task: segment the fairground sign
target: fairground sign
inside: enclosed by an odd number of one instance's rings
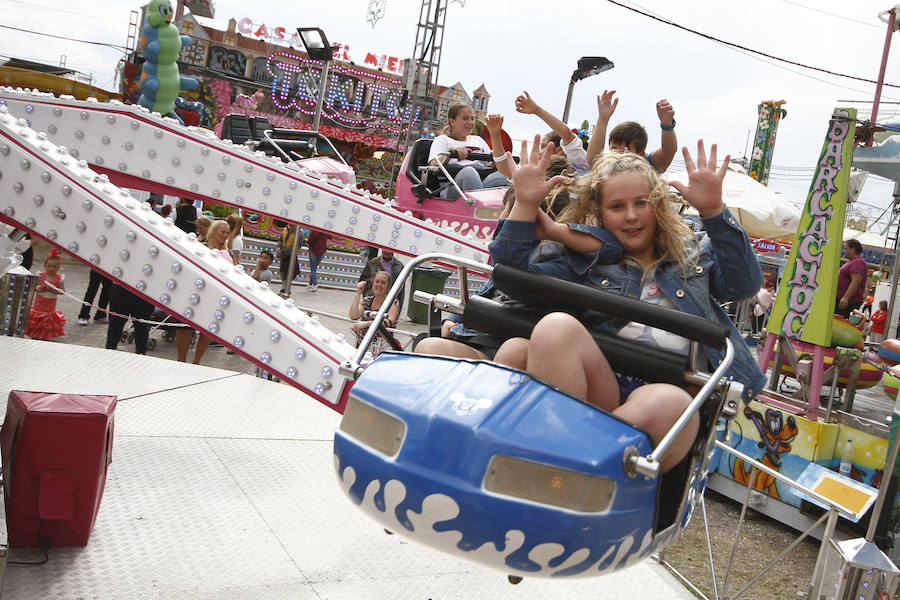
[[[842,239],[850,177],[856,115],[856,109],[834,109],[802,217],[793,243],[777,298],[769,322],[774,333],[779,329],[787,337],[823,346],[830,346],[837,282],[837,276],[842,249]]]

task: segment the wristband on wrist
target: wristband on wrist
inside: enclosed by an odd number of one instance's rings
[[[507,160],[507,154],[505,153],[501,156],[492,156],[493,160],[495,163],[499,163]]]
[[[669,131],[674,130],[676,123],[675,119],[673,118],[671,125],[666,125],[660,124],[661,129],[665,131]]]

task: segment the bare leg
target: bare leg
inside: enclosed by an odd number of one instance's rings
[[[563,313],[553,313],[540,321],[535,328],[528,344],[527,371],[550,384],[566,392],[612,413],[646,432],[655,446],[659,443],[691,401],[690,395],[678,387],[666,384],[647,384],[632,392],[624,404],[619,407],[619,387],[611,368],[591,335],[575,318]],[[660,462],[663,472],[676,465],[685,455],[696,437],[699,425],[698,418],[693,417]]]
[[[186,362],[193,332],[190,328],[183,327],[176,330],[175,336],[177,355],[177,360],[181,362]]]
[[[612,412],[617,416],[646,432],[656,447],[691,402],[691,397],[685,390],[669,384],[647,384],[636,389],[628,397],[623,405]],[[688,452],[697,435],[699,427],[699,419],[695,414],[660,461],[660,465],[663,472],[675,466]]]
[[[209,337],[203,334],[198,332],[198,338],[196,344],[194,357],[193,364],[200,364],[200,361],[211,341]]]
[[[529,347],[529,340],[525,338],[511,338],[502,344],[498,350],[494,358],[495,362],[519,369],[526,370],[527,366]]]
[[[526,370],[530,373],[565,392],[611,412],[619,406],[619,392],[618,385],[612,370],[593,338],[582,324],[572,316],[564,313],[553,313],[541,319],[532,332],[528,350]]]
[[[477,359],[487,359],[486,355],[474,348],[453,340],[435,337],[428,337],[419,342],[415,349],[415,353],[420,354],[428,354],[452,357],[456,358]]]

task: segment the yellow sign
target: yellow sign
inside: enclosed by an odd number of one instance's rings
[[[839,265],[853,153],[856,109],[838,108],[833,112],[802,217],[795,238],[769,322],[772,333],[779,331],[787,337],[823,346],[830,346]]]

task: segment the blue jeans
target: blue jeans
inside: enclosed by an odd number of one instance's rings
[[[318,266],[321,262],[322,256],[317,256],[310,252],[309,255],[309,262],[310,270],[309,281],[309,285],[317,285],[317,270]]]
[[[491,173],[482,181],[478,172],[473,166],[468,166],[461,169],[454,178],[457,184],[463,191],[476,190],[494,187],[505,187],[510,185],[510,181],[503,175],[497,171]],[[459,194],[454,186],[451,185],[443,190],[442,197],[450,200],[454,200],[458,198]]]

